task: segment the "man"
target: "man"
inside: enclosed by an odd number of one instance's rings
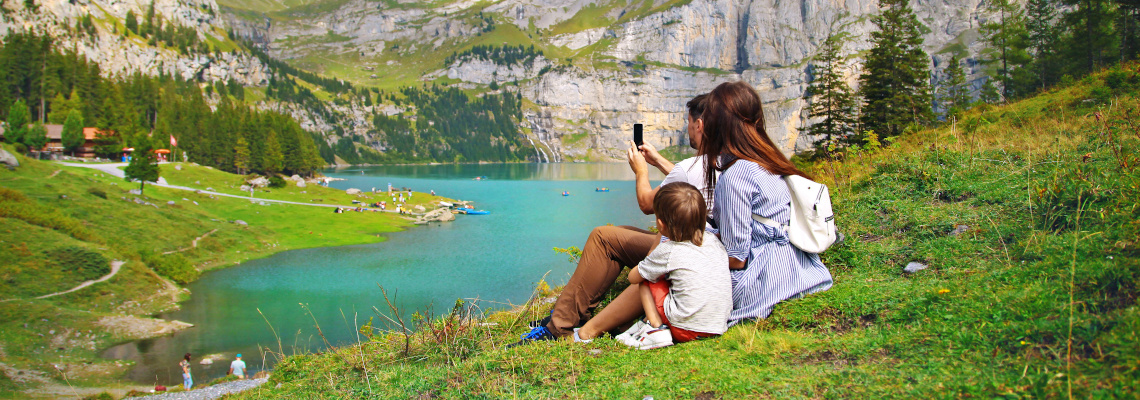
[[[605,294],[613,284],[623,268],[636,265],[645,258],[660,239],[657,235],[643,229],[629,226],[602,226],[594,229],[587,240],[577,267],[566,286],[558,297],[549,316],[533,324],[534,328],[513,346],[536,340],[551,340],[570,335],[574,327],[579,327],[591,318],[593,309],[597,307]],[[639,147],[634,146],[627,150],[628,161],[636,177],[636,197],[640,208],[646,215],[654,213],[652,202],[658,188],[650,188],[647,164],[655,166],[668,177],[660,185],[676,182],[687,182],[704,192],[705,185],[703,156],[692,157],[674,165],[659,154],[651,144],[644,144]],[[686,117],[688,134],[691,148],[699,149],[703,134],[703,115],[706,95],[701,94],[686,103],[688,110]]]
[[[239,379],[245,379],[246,365],[242,360],[242,354],[237,354],[235,360],[231,363],[230,368],[228,373],[235,376]]]

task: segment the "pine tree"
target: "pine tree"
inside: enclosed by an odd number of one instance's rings
[[[30,114],[26,104],[21,98],[10,106],[5,134],[5,140],[10,143],[24,143],[24,138],[27,134],[27,126],[30,122]]]
[[[968,88],[965,77],[965,72],[957,55],[954,55],[945,70],[947,76],[942,85],[941,96],[940,102],[947,115],[955,117],[970,108],[971,101]]]
[[[155,182],[159,179],[159,166],[152,150],[151,140],[144,137],[136,147],[130,162],[124,170],[125,180],[129,182],[137,180],[140,182],[140,193],[144,190],[146,181]]]
[[[138,19],[133,10],[128,10],[124,21],[125,27],[129,31],[133,33],[138,34]]]
[[[61,143],[65,150],[70,151],[73,157],[76,150],[82,147],[85,142],[85,138],[83,132],[84,125],[82,116],[78,110],[71,110],[66,118],[61,135]]]
[[[817,138],[814,144],[819,153],[835,141],[844,138],[855,131],[856,119],[856,103],[850,87],[846,82],[842,73],[843,61],[841,54],[843,43],[841,36],[833,34],[828,37],[821,46],[818,54],[812,64],[812,78],[805,95],[811,103],[809,118],[818,121],[804,129],[807,135]]]
[[[1057,21],[1057,7],[1053,0],[1029,0],[1027,4],[1026,19],[1026,25],[1029,48],[1034,57],[1027,69],[1032,72],[1033,78],[1029,83],[1032,87],[1026,86],[1027,91],[1040,89],[1055,84],[1059,79],[1060,63],[1058,59],[1058,42],[1059,30],[1056,25]]]
[[[1064,5],[1073,6],[1062,18],[1064,29],[1068,31],[1062,49],[1068,62],[1066,71],[1075,75],[1082,75],[1097,70],[1109,62],[1115,61],[1116,51],[1116,33],[1113,26],[1112,5],[1111,0],[1063,0]]]
[[[43,151],[45,145],[50,141],[47,137],[47,130],[41,122],[36,121],[31,128],[28,129],[26,134],[23,139],[23,143],[27,146],[29,150],[34,150]]]
[[[239,137],[236,141],[234,147],[233,167],[238,174],[243,175],[248,172],[250,157],[250,152],[248,142],[243,138]]]
[[[270,131],[266,138],[265,147],[262,165],[264,174],[273,175],[282,171],[284,161],[284,157],[281,146],[278,140],[275,132]]]
[[[1027,86],[1016,78],[1017,72],[1031,61],[1032,57],[1028,52],[1029,40],[1026,22],[1025,13],[1017,2],[1010,0],[993,0],[990,4],[989,10],[995,14],[996,20],[982,24],[980,31],[989,47],[987,51],[989,58],[986,62],[997,66],[996,77],[1002,85],[1002,97],[1008,100],[1017,94],[1014,88]]]
[[[860,94],[864,103],[860,119],[864,129],[873,131],[883,138],[899,135],[909,124],[924,124],[932,120],[929,65],[930,59],[922,48],[922,27],[908,4],[908,0],[879,0],[882,13],[872,17],[872,23],[879,29],[871,33],[873,45],[864,63],[864,72],[860,79],[861,85]]]
[[[980,93],[979,100],[981,103],[988,104],[995,104],[1001,101],[1001,97],[996,85],[994,79],[990,78],[984,83]]]

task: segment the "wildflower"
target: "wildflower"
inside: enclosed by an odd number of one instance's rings
[[[941,294],[945,294],[950,292],[950,290],[948,289],[941,289],[936,293]]]

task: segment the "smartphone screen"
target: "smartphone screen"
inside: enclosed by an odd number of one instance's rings
[[[643,143],[643,124],[637,122],[634,126],[634,141],[637,146],[641,146]]]

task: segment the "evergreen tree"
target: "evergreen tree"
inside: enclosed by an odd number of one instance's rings
[[[846,82],[842,73],[844,59],[840,54],[844,42],[839,35],[832,34],[825,40],[813,62],[811,71],[812,79],[805,94],[811,104],[809,118],[818,121],[803,130],[809,135],[816,138],[815,145],[818,152],[836,141],[845,138],[856,130],[856,103],[850,87]]]
[[[30,114],[26,105],[22,99],[18,99],[10,108],[8,114],[7,127],[5,133],[5,140],[10,143],[24,143],[24,138],[27,134],[27,126],[30,122]]]
[[[82,116],[78,110],[71,110],[66,118],[61,135],[61,143],[65,150],[70,151],[73,157],[76,150],[82,147],[85,142],[85,138],[83,132],[84,125]]]
[[[125,180],[129,182],[137,180],[140,182],[140,193],[144,190],[146,181],[155,182],[159,179],[159,166],[157,160],[152,150],[151,140],[144,138],[136,147],[130,162],[124,170]]]
[[[233,167],[238,174],[244,175],[248,172],[250,157],[250,152],[248,142],[243,138],[239,137],[236,141],[234,147]]]
[[[879,0],[882,13],[872,17],[872,23],[879,29],[871,33],[873,46],[866,57],[861,82],[860,94],[864,103],[861,112],[861,122],[864,129],[873,131],[883,138],[899,135],[907,125],[928,123],[932,118],[931,99],[929,84],[929,57],[922,48],[922,26],[908,4],[908,0]]]
[[[1027,12],[1026,25],[1028,37],[1029,48],[1033,55],[1033,60],[1027,68],[1033,73],[1033,79],[1027,82],[1032,87],[1025,87],[1027,93],[1032,90],[1037,90],[1055,84],[1059,79],[1060,64],[1057,52],[1059,31],[1056,26],[1057,18],[1057,7],[1053,0],[1029,0],[1027,4]]]
[[[996,76],[1002,87],[1002,95],[1006,100],[1015,96],[1015,88],[1027,86],[1022,82],[1026,79],[1016,79],[1026,74],[1020,70],[1033,59],[1028,52],[1029,40],[1026,24],[1025,13],[1017,2],[1010,0],[992,0],[989,8],[995,15],[995,20],[982,24],[980,31],[989,47],[987,51],[989,58],[986,62],[997,65]]]
[[[133,10],[128,10],[124,21],[125,27],[127,30],[133,33],[138,34],[138,19]]]
[[[993,78],[986,80],[980,92],[979,101],[985,104],[995,104],[1001,101],[1001,97],[998,89],[994,82]]]
[[[965,72],[957,55],[954,55],[951,59],[945,71],[946,77],[942,85],[940,102],[947,116],[951,116],[955,117],[970,108],[971,99],[965,76]]]
[[[1062,47],[1068,65],[1066,71],[1075,75],[1081,75],[1095,71],[1108,63],[1116,60],[1117,50],[1117,39],[1113,24],[1113,6],[1110,0],[1063,0],[1064,4],[1072,7],[1062,18],[1062,23],[1069,34],[1065,36],[1065,42]]]
[[[27,134],[23,137],[23,143],[27,146],[29,150],[34,150],[43,151],[45,145],[50,141],[47,137],[47,131],[42,122],[37,121],[27,130]]]
[[[270,131],[266,137],[265,148],[265,152],[263,156],[262,168],[264,173],[268,175],[273,175],[282,171],[284,161],[284,157],[281,146],[278,140],[276,132]]]

